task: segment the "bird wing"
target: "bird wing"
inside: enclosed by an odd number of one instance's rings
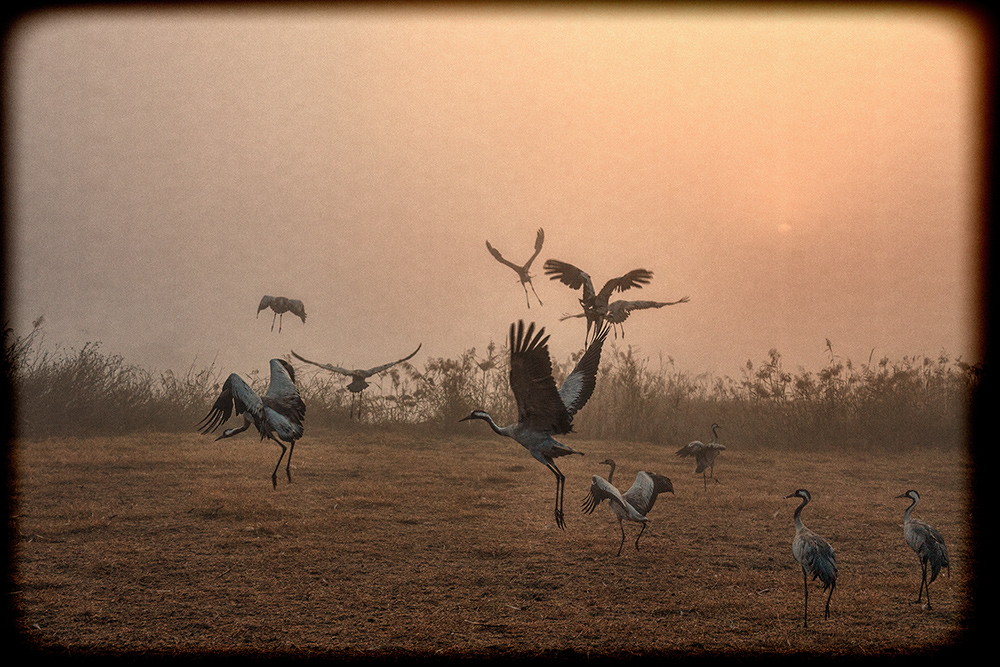
[[[583,288],[583,300],[592,300],[595,294],[592,282],[590,277],[587,273],[572,265],[558,260],[550,259],[545,262],[543,269],[546,275],[549,275],[551,280],[558,280],[573,289]]]
[[[527,270],[533,262],[540,252],[544,241],[544,232],[542,228],[539,228],[537,232],[535,243],[535,251],[525,264],[523,268]]]
[[[592,475],[592,482],[588,494],[582,502],[582,508],[585,513],[591,514],[599,504],[605,500],[620,507],[627,514],[635,520],[641,521],[645,518],[624,499],[616,487],[598,475]]]
[[[291,353],[299,360],[333,372],[348,376],[353,376],[355,372],[350,370],[328,364],[324,364],[306,359],[296,353],[292,349]]]
[[[516,271],[520,271],[521,267],[516,265],[510,261],[504,258],[499,251],[494,248],[487,239],[486,244],[489,251],[493,256],[496,260],[508,266]]]
[[[659,308],[689,301],[688,297],[685,297],[680,300],[672,302],[663,302],[643,300],[629,301],[621,300],[617,300],[608,305],[606,318],[613,323],[620,324],[625,321],[633,310],[639,310],[655,308]]]
[[[380,365],[363,372],[364,377],[368,377],[379,373],[395,365],[408,360],[416,355],[423,343],[420,343],[414,352],[399,360]]]
[[[819,577],[824,584],[824,590],[836,580],[837,571],[834,551],[828,542],[817,534],[804,528],[793,542],[793,554],[797,561],[809,572],[813,574],[813,578]]]
[[[645,516],[652,508],[659,493],[664,492],[673,492],[671,480],[665,476],[645,471],[639,471],[633,484],[623,496],[626,501],[634,507],[636,511]]]
[[[696,440],[691,442],[676,452],[676,455],[682,457],[697,456],[705,447],[704,443]]]
[[[303,302],[297,299],[289,299],[289,309],[293,314],[297,316],[305,323],[306,319],[306,314]]]
[[[533,321],[526,330],[521,319],[517,324],[511,323],[509,342],[511,353],[509,382],[518,407],[518,423],[539,430],[552,433],[568,433],[571,429],[571,417],[555,385],[544,327],[535,334]]]
[[[263,403],[261,399],[245,381],[238,375],[233,373],[226,380],[219,396],[207,415],[196,427],[203,435],[215,430],[229,419],[235,409],[237,416],[247,411],[252,417],[259,431],[263,413]]]
[[[575,366],[573,371],[567,376],[559,390],[559,395],[571,420],[573,416],[586,404],[593,392],[596,385],[596,378],[603,344],[608,334],[610,328],[606,325],[595,337]]]
[[[261,300],[258,307],[258,313],[263,310],[270,306],[274,298],[269,295],[264,295]]]
[[[618,278],[614,278],[606,282],[597,296],[597,302],[600,304],[607,304],[612,293],[616,291],[620,292],[633,287],[640,288],[651,281],[653,273],[645,269],[635,269]]]

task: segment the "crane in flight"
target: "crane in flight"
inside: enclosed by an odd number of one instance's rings
[[[509,383],[518,408],[517,422],[503,427],[497,425],[487,412],[477,409],[459,421],[477,419],[486,421],[495,433],[511,438],[526,448],[533,457],[548,468],[556,478],[555,519],[558,527],[564,531],[563,498],[565,477],[554,462],[557,457],[583,453],[555,440],[553,436],[572,432],[572,418],[586,403],[594,391],[602,347],[608,333],[608,327],[599,332],[558,390],[552,374],[552,366],[544,326],[536,333],[533,321],[526,329],[523,320],[511,325],[509,336],[510,362]]]
[[[422,345],[422,342],[413,352],[401,359],[367,369],[348,369],[337,366],[311,361],[299,355],[292,350],[291,354],[301,361],[351,378],[351,383],[346,387],[352,394],[352,401],[350,411],[350,418],[354,418],[354,396],[357,400],[357,417],[361,420],[362,400],[362,393],[370,384],[367,380],[371,377],[377,375],[398,364],[407,361],[417,354]]]
[[[303,434],[303,424],[306,407],[296,387],[294,370],[290,363],[282,359],[270,359],[270,379],[267,391],[263,396],[258,395],[238,374],[232,372],[225,382],[219,396],[210,411],[196,428],[204,435],[214,431],[229,419],[234,409],[237,415],[243,415],[244,421],[242,426],[225,429],[216,441],[233,436],[247,430],[252,423],[260,434],[260,439],[269,438],[281,446],[281,453],[272,475],[272,486],[276,488],[277,471],[286,452],[285,442],[290,443],[287,449],[286,476],[291,483],[290,464],[295,443]]]
[[[578,317],[585,317],[587,325],[585,340],[589,337],[592,330],[596,333],[607,318],[610,297],[616,292],[620,292],[632,288],[641,288],[652,280],[653,273],[645,269],[634,269],[621,276],[607,281],[598,293],[596,292],[590,275],[571,264],[550,258],[545,263],[543,268],[546,275],[549,275],[551,280],[558,280],[572,289],[583,289],[579,301],[584,311]]]
[[[532,276],[529,271],[531,265],[540,252],[544,241],[544,232],[542,228],[539,228],[536,236],[534,253],[531,256],[523,265],[519,266],[508,260],[503,257],[500,252],[493,247],[487,239],[486,246],[488,250],[497,261],[513,269],[517,274],[525,294],[528,307],[530,310],[530,300],[527,289],[530,285],[532,291],[538,300],[539,305],[543,305],[535,290],[532,281]]]
[[[302,300],[292,299],[284,297],[273,297],[269,295],[264,295],[261,300],[258,307],[257,316],[259,319],[259,313],[266,308],[271,308],[274,312],[274,316],[272,320],[271,331],[273,332],[274,323],[277,318],[280,334],[281,330],[281,320],[284,313],[289,312],[297,316],[305,323],[306,319],[306,314]]]
[[[921,565],[922,579],[918,595],[917,603],[921,603],[922,593],[926,591],[927,602],[926,608],[931,610],[931,604],[929,592],[929,584],[935,580],[943,567],[947,569],[950,577],[950,564],[946,544],[940,532],[925,522],[912,518],[912,511],[920,500],[920,494],[915,490],[909,490],[895,498],[907,498],[912,501],[904,513],[903,531],[905,541],[918,556]]]
[[[617,555],[620,555],[626,537],[622,521],[626,520],[642,524],[642,528],[636,538],[635,545],[637,552],[639,540],[649,521],[647,514],[652,508],[659,494],[663,492],[674,493],[671,480],[665,476],[645,471],[639,471],[631,487],[623,494],[613,485],[612,478],[616,468],[615,460],[608,458],[599,463],[611,466],[607,481],[597,475],[593,475],[590,490],[582,504],[584,513],[591,514],[602,501],[608,500],[610,508],[617,518],[622,537]]]
[[[837,572],[834,550],[826,540],[804,526],[801,519],[801,511],[811,500],[810,493],[804,489],[799,489],[785,497],[785,499],[797,497],[803,500],[794,513],[794,523],[796,531],[792,546],[793,556],[802,568],[805,596],[804,619],[803,627],[808,627],[808,574],[814,580],[818,577],[823,584],[823,591],[829,590],[825,608],[825,618],[829,619],[830,600],[836,586]]]
[[[707,480],[705,474],[706,469],[710,470],[712,477],[718,484],[718,480],[714,478],[714,462],[717,456],[727,448],[719,443],[717,430],[721,428],[717,423],[713,423],[711,427],[713,434],[713,441],[707,444],[703,443],[699,440],[693,441],[676,452],[676,456],[683,457],[695,456],[696,468],[695,473],[703,473],[703,487],[707,490]]]
[[[634,310],[656,309],[677,304],[690,302],[690,298],[686,296],[676,301],[668,302],[662,302],[647,300],[614,300],[604,308],[595,308],[594,315],[600,317],[611,324],[615,331],[615,338],[617,338],[619,328],[623,339],[625,334],[623,324]],[[587,317],[587,312],[561,316],[560,321],[575,318]]]

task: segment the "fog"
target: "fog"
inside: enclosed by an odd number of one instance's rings
[[[970,16],[934,8],[787,10],[692,9],[683,6],[487,7],[330,5],[295,8],[87,8],[27,14],[9,33],[5,75],[8,321],[21,334],[43,315],[46,344],[69,350],[100,340],[103,350],[155,371],[216,364],[223,373],[267,369],[267,359],[294,351],[323,363],[365,368],[400,358],[422,344],[414,364],[504,342],[509,323],[524,318],[545,326],[559,360],[583,347],[584,322],[559,318],[579,311],[578,293],[542,274],[545,259],[568,261],[590,273],[597,285],[637,267],[654,271],[653,282],[620,298],[691,302],[632,314],[616,344],[685,372],[733,375],[777,348],[787,368],[818,369],[828,362],[827,338],[842,360],[940,354],[978,360],[979,238],[982,221],[984,126],[983,38]],[[530,257],[537,228],[545,229],[545,245],[531,269],[540,300],[529,307],[515,273],[489,256],[486,240],[517,264]],[[264,294],[302,299],[309,315],[305,324],[289,314],[271,331],[272,312],[255,313]]]

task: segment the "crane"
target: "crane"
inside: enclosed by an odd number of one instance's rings
[[[357,406],[358,419],[361,419],[362,398],[361,393],[370,385],[366,380],[400,363],[407,361],[417,354],[422,345],[421,342],[414,351],[401,359],[380,365],[366,370],[360,369],[351,370],[329,364],[325,364],[309,360],[299,355],[292,350],[291,354],[301,361],[352,378],[351,383],[346,387],[352,394],[352,402],[350,410],[350,418],[354,417],[354,400],[353,396],[357,396]]]
[[[582,288],[582,295],[579,301],[584,310],[580,317],[586,317],[587,323],[586,337],[590,336],[591,329],[596,333],[606,318],[610,298],[615,291],[620,292],[633,287],[640,288],[651,281],[653,273],[645,269],[635,269],[622,276],[607,281],[599,292],[595,291],[590,275],[573,265],[559,260],[549,259],[544,264],[544,272],[553,280],[558,280],[573,289]]]
[[[493,247],[487,239],[486,243],[487,249],[497,261],[509,267],[515,271],[525,292],[528,307],[530,310],[530,299],[528,295],[527,287],[530,286],[532,290],[539,302],[539,305],[543,305],[534,288],[532,281],[532,277],[529,271],[531,265],[540,252],[544,241],[544,232],[542,228],[539,228],[536,236],[534,253],[521,267],[503,257],[500,252]]]
[[[281,320],[285,312],[290,312],[300,318],[304,324],[306,320],[306,314],[302,300],[292,299],[284,297],[273,297],[269,295],[264,295],[261,300],[258,307],[257,316],[263,310],[269,307],[275,312],[272,321],[271,331],[273,331],[275,318],[278,320],[279,330],[279,334],[281,331]]]
[[[243,415],[244,421],[243,426],[225,429],[215,441],[234,436],[247,430],[252,423],[258,431],[262,440],[266,437],[277,443],[281,448],[281,453],[272,475],[272,486],[276,488],[277,471],[286,452],[285,442],[290,443],[287,449],[286,474],[291,483],[290,464],[295,443],[303,434],[303,423],[306,407],[296,387],[294,370],[290,363],[282,359],[270,359],[270,380],[266,393],[261,397],[236,373],[230,374],[223,386],[221,393],[205,418],[198,424],[197,429],[204,435],[214,431],[229,419],[234,409],[237,415]]]
[[[509,340],[510,358],[509,383],[518,408],[517,422],[503,427],[498,426],[487,412],[477,409],[459,421],[477,419],[486,421],[496,434],[511,438],[526,448],[533,457],[548,468],[556,478],[555,520],[558,527],[564,531],[563,496],[565,478],[553,460],[564,455],[584,454],[556,440],[552,436],[571,433],[573,416],[586,404],[594,390],[602,347],[608,333],[607,326],[597,335],[558,390],[555,383],[544,326],[536,334],[534,321],[526,329],[523,320],[510,326]]]
[[[707,444],[697,440],[691,442],[687,445],[676,452],[676,456],[685,457],[694,456],[696,460],[696,473],[702,472],[703,476],[703,485],[707,491],[707,480],[705,474],[706,468],[712,472],[711,477],[719,484],[718,480],[714,478],[714,462],[717,456],[727,448],[719,443],[718,438],[717,430],[721,428],[717,423],[713,423],[711,427],[713,434],[713,441]]]
[[[665,492],[674,493],[671,480],[663,475],[645,471],[639,471],[631,487],[623,494],[613,485],[612,478],[616,468],[616,462],[609,458],[600,462],[601,465],[610,465],[610,470],[607,480],[593,474],[590,491],[582,503],[582,510],[590,515],[603,500],[608,500],[609,506],[617,518],[622,537],[617,555],[620,556],[626,536],[622,522],[626,520],[643,524],[635,542],[636,551],[640,550],[637,544],[649,521],[646,515],[652,508],[659,494]]]
[[[942,567],[947,568],[950,578],[950,564],[946,544],[940,532],[925,522],[912,518],[912,511],[921,499],[917,491],[911,489],[895,498],[908,498],[912,501],[904,513],[903,529],[905,541],[919,557],[922,573],[922,579],[917,602],[921,602],[922,593],[926,590],[927,598],[927,609],[931,609],[929,586],[938,576]]]
[[[595,314],[611,324],[615,331],[616,339],[619,328],[624,339],[624,322],[634,310],[655,309],[689,302],[690,298],[686,296],[676,301],[668,302],[662,302],[646,300],[614,300],[604,308],[595,308]],[[561,316],[560,321],[572,318],[587,317],[587,312]]]
[[[803,499],[794,514],[795,536],[792,543],[793,556],[802,567],[805,596],[804,627],[808,627],[808,574],[814,580],[818,577],[823,584],[823,591],[829,590],[825,608],[825,618],[829,619],[830,600],[836,586],[837,572],[834,551],[827,541],[804,526],[801,519],[801,511],[811,500],[810,493],[804,489],[799,489],[785,497],[785,499],[796,497]]]

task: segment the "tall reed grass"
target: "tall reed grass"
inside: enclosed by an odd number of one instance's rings
[[[764,445],[802,449],[849,448],[894,451],[917,447],[958,448],[966,441],[970,399],[984,369],[941,353],[938,358],[907,356],[895,361],[885,358],[858,365],[835,354],[828,340],[829,363],[819,371],[785,370],[779,351],[772,349],[761,363],[748,360],[737,376],[692,375],[675,370],[672,359],[659,358],[655,364],[614,343],[606,343],[595,394],[575,419],[575,430],[589,438],[645,441],[680,447],[693,439],[706,439],[713,421],[723,426],[722,442],[750,449]],[[155,375],[102,350],[98,341],[70,351],[47,348],[40,317],[31,332],[19,337],[8,327],[2,332],[8,383],[14,388],[16,434],[23,438],[189,431],[209,410],[227,376],[211,365],[207,368],[189,367],[183,376],[169,371]],[[383,374],[363,393],[363,422],[376,425],[414,425],[446,432],[465,433],[456,422],[477,407],[488,410],[500,423],[516,419],[516,406],[507,384],[507,352],[491,343],[484,358],[473,347],[453,359],[430,358],[421,370],[406,361]],[[298,377],[300,391],[307,405],[307,430],[337,429],[350,424],[351,397],[345,377],[318,373]],[[558,383],[570,371],[581,353],[553,365]],[[268,375],[255,369],[246,379],[261,393],[267,388]]]

